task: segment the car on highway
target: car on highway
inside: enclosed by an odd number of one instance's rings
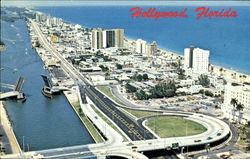
[[[207,140],[211,140],[212,138],[213,137],[208,137]]]
[[[132,149],[137,149],[139,147],[135,146],[132,146]]]
[[[132,146],[134,144],[130,142],[130,143],[127,144],[127,146]]]
[[[201,142],[201,140],[199,138],[198,140],[194,140],[194,142]]]

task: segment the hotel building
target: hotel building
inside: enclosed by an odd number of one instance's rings
[[[99,28],[97,29],[92,30],[92,49],[95,50],[102,49],[103,47],[103,33],[102,29]]]
[[[236,121],[240,121],[242,123],[246,123],[250,122],[250,85],[243,84],[241,85],[228,83],[225,87],[224,102],[222,108],[221,108],[227,117]],[[232,99],[236,99],[237,101],[237,103],[239,103],[243,105],[243,110],[239,111],[231,104]]]
[[[157,44],[154,40],[152,43],[149,44],[145,43],[147,42],[141,39],[138,39],[136,42],[136,52],[141,54],[149,56],[155,54],[157,51]]]
[[[115,47],[120,48],[124,46],[124,29],[112,29],[110,30],[104,30],[103,33],[103,46],[104,48]]]
[[[204,50],[199,48],[191,47],[189,48],[185,48],[184,51],[184,68],[187,75],[194,76],[198,76],[202,74],[208,74],[208,70],[209,60],[210,51],[208,50]]]
[[[147,45],[146,50],[146,54],[149,56],[154,54],[157,53],[157,44],[154,40],[152,43],[148,44]]]
[[[140,54],[146,54],[146,41],[142,40],[143,39],[138,39],[136,42],[136,52]]]

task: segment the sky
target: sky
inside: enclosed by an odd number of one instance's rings
[[[142,1],[138,0],[134,1],[133,0],[129,1],[122,1],[120,0],[119,2],[114,0],[112,1],[88,1],[84,0],[80,1],[74,0],[62,0],[64,1],[58,0],[53,1],[45,0],[41,1],[35,0],[1,0],[1,6],[11,6],[24,7],[45,6],[76,6],[97,5],[184,5],[182,6],[189,5],[199,5],[224,6],[250,6],[250,1],[229,1],[231,0],[225,1]]]

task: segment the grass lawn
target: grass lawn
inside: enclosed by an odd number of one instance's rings
[[[115,101],[119,104],[123,104],[122,105],[124,104],[116,97],[112,94],[112,91],[110,87],[106,86],[97,86],[98,89],[110,98]]]
[[[140,118],[153,115],[162,114],[162,113],[153,112],[147,111],[134,110],[128,109],[123,109],[125,110],[133,115],[138,118]]]
[[[196,122],[180,117],[160,117],[156,118],[153,118],[149,119],[146,121],[146,125],[160,137],[163,138],[170,137],[174,137],[187,136],[199,134],[205,132],[207,129],[202,125]],[[187,135],[186,133],[187,131]]]

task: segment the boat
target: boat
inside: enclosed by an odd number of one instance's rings
[[[44,87],[43,89],[42,87],[42,92],[45,97],[52,98],[53,96],[52,92],[51,94],[51,89],[48,87]]]
[[[42,88],[42,91],[43,95],[49,98],[52,98],[54,94],[55,95],[59,95],[61,91],[56,89],[55,89],[45,86],[46,87]]]

